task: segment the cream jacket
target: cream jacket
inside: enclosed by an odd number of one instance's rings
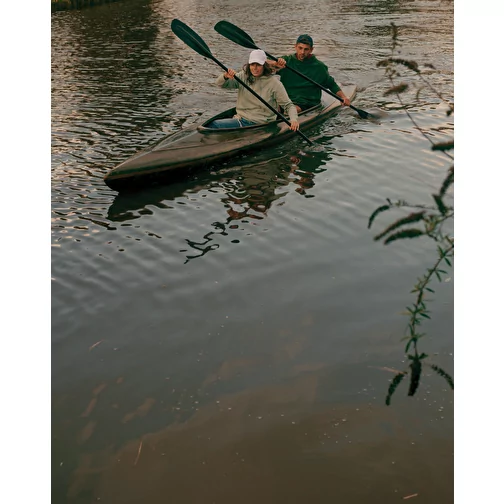
[[[244,70],[236,73],[237,77],[244,82],[276,110],[281,106],[291,121],[298,121],[298,115],[295,106],[290,99],[283,85],[280,81],[278,76],[270,75],[257,78],[251,83],[247,82]],[[237,113],[235,117],[242,118],[258,123],[265,123],[277,120],[277,115],[268,108],[249,91],[240,84],[234,79],[225,80],[224,75],[222,74],[216,79],[216,84],[226,89],[238,89],[238,94],[236,106]]]

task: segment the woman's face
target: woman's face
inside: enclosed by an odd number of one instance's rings
[[[264,66],[259,64],[260,63],[251,63],[250,65],[250,69],[251,73],[254,77],[258,77],[262,75],[264,70]]]

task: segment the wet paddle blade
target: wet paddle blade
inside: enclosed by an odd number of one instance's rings
[[[241,46],[252,49],[259,49],[250,36],[245,32],[235,25],[227,21],[223,20],[215,24],[214,28],[218,33]]]
[[[213,59],[213,55],[207,45],[200,36],[184,23],[177,19],[173,19],[171,23],[171,28],[175,35],[179,38],[190,47],[197,52],[203,56],[209,58]]]
[[[370,114],[366,112],[351,105],[350,104],[350,108],[357,112],[361,118],[365,119],[369,119],[371,116]]]
[[[359,109],[351,105],[350,104],[350,108],[354,110],[358,113],[361,118],[375,121],[379,121],[380,117],[379,116],[365,111],[361,109]]]

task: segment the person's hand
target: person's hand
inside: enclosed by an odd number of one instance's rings
[[[297,121],[291,121],[290,124],[290,129],[293,131],[295,131],[299,130],[299,122]]]
[[[280,68],[285,68],[286,64],[286,63],[285,59],[281,58],[278,58],[276,65]]]
[[[236,73],[232,68],[229,68],[224,74],[224,78],[227,79],[233,79]]]
[[[342,104],[346,106],[349,106],[350,105],[350,101],[348,97],[344,96],[340,98],[344,99],[343,100]]]

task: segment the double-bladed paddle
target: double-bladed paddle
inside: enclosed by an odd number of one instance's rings
[[[171,29],[181,40],[194,50],[203,56],[212,60],[227,72],[228,68],[219,61],[211,52],[207,45],[200,36],[184,23],[177,19],[174,19],[171,23]],[[290,126],[288,119],[275,109],[259,95],[245,83],[235,75],[234,79],[249,91],[267,107],[271,110],[282,120]],[[314,143],[299,130],[295,131],[306,141],[311,145]]]
[[[235,25],[227,21],[223,20],[217,23],[214,28],[218,33],[241,46],[252,49],[260,49],[249,35],[244,31]],[[341,102],[344,100],[328,89],[295,69],[287,65],[284,67],[304,78]],[[378,119],[378,117],[363,110],[357,108],[350,104],[349,107],[358,113],[361,118],[366,119]],[[279,59],[265,51],[265,54],[271,59],[275,61]]]

